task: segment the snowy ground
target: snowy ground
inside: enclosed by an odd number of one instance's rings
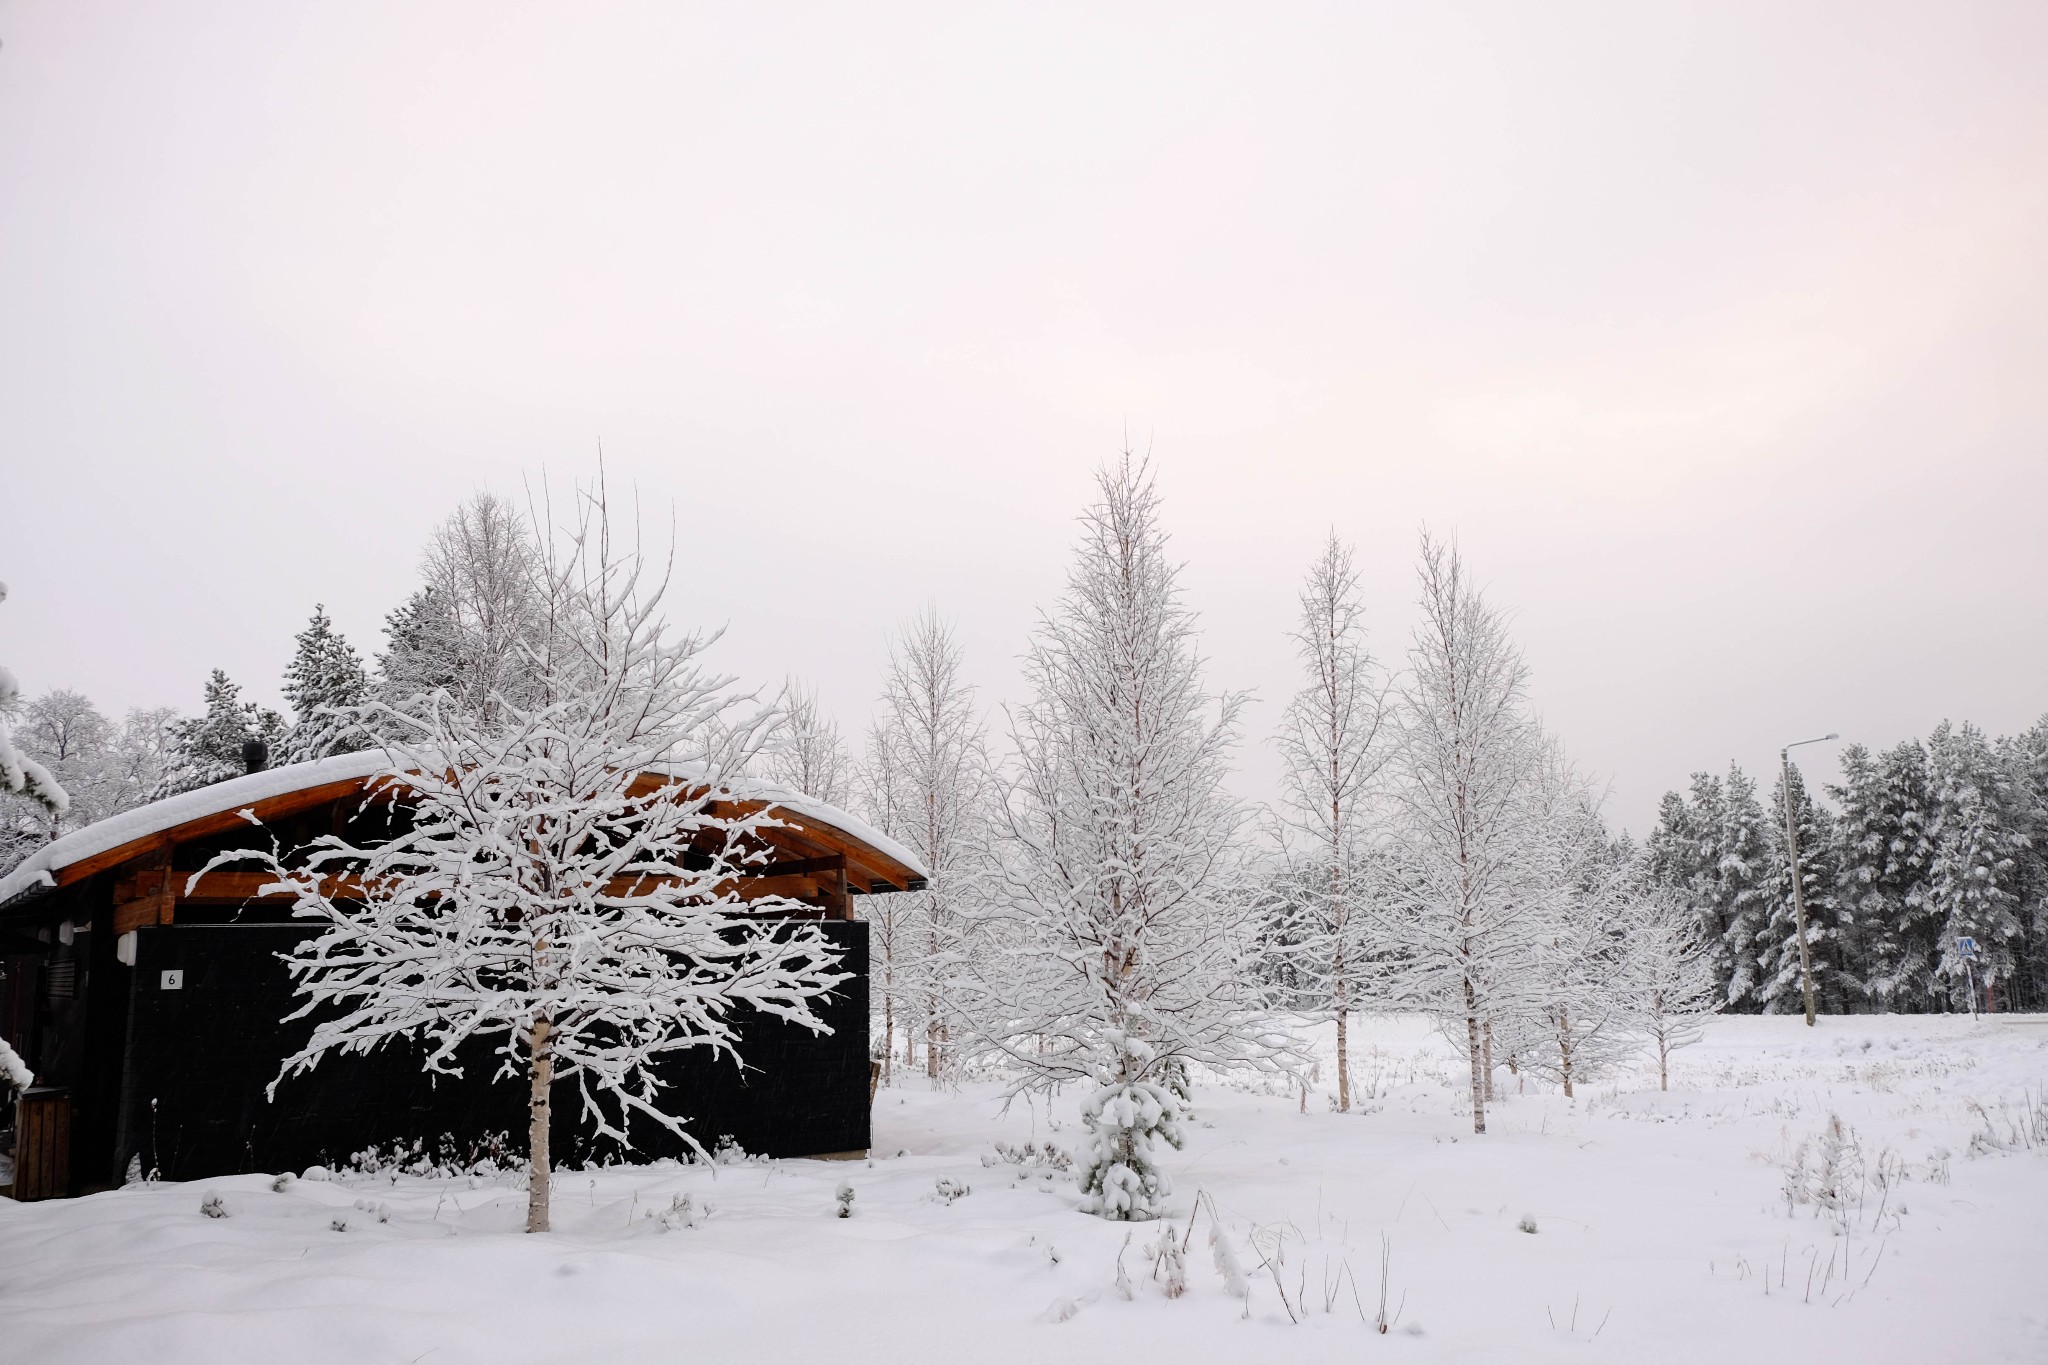
[[[1226,1290],[1201,1216],[1189,1248],[1190,1292],[1170,1301],[1150,1278],[1155,1225],[1130,1231],[1076,1213],[1072,1179],[997,1159],[994,1141],[1072,1143],[1074,1101],[998,1114],[992,1088],[885,1090],[876,1108],[876,1160],[565,1172],[556,1185],[557,1233],[524,1237],[518,1178],[353,1177],[288,1183],[257,1176],[129,1189],[76,1201],[0,1206],[0,1361],[387,1362],[891,1361],[1725,1361],[1753,1356],[1868,1362],[2048,1361],[2048,1111],[2048,1018],[1955,1019],[1723,1020],[1677,1063],[1669,1095],[1637,1075],[1584,1088],[1575,1103],[1549,1093],[1505,1097],[1484,1140],[1471,1136],[1450,1054],[1414,1020],[1370,1022],[1358,1077],[1375,1092],[1363,1114],[1333,1115],[1325,1101],[1209,1085],[1175,1176],[1182,1213],[1206,1190],[1252,1278],[1249,1301]],[[1864,1177],[1851,1183],[1846,1235],[1810,1204],[1785,1208],[1785,1162],[1803,1140],[1812,1156],[1831,1113],[1859,1138]],[[1384,1235],[1392,1332],[1375,1333]],[[854,1186],[854,1217],[832,1216],[840,1181]],[[709,1215],[661,1220],[682,1193]],[[949,1203],[937,1193],[941,1179],[972,1187]],[[209,1195],[224,1199],[228,1218],[200,1215]],[[1117,1290],[1119,1256],[1134,1297]],[[1904,1178],[1880,1191],[1879,1168]]]

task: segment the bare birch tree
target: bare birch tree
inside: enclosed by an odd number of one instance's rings
[[[852,766],[836,724],[820,710],[816,690],[795,679],[785,681],[780,704],[781,717],[776,732],[759,765],[763,776],[776,783],[835,806],[845,806],[851,794]]]
[[[962,896],[988,817],[990,783],[985,731],[975,709],[975,691],[962,677],[963,651],[950,626],[929,608],[892,638],[871,762],[880,765],[889,799],[883,830],[911,846],[931,873],[927,886],[893,907],[891,974],[893,998],[884,1034],[892,1033],[896,1003],[914,1011],[924,1043],[926,1075],[935,1081],[948,1071],[953,1020],[946,989],[958,962]],[[906,1018],[906,1047],[916,1046]]]
[[[1331,532],[1300,593],[1300,618],[1292,637],[1308,681],[1289,703],[1276,741],[1285,762],[1279,836],[1296,906],[1285,952],[1306,998],[1335,1025],[1338,1108],[1350,1110],[1349,1021],[1364,984],[1360,979],[1369,961],[1369,918],[1363,914],[1372,786],[1388,759],[1383,737],[1388,688],[1366,646],[1353,552]]]
[[[1484,1031],[1492,1016],[1510,1011],[1545,927],[1531,902],[1543,743],[1526,701],[1527,667],[1508,637],[1505,621],[1472,584],[1456,549],[1424,533],[1418,568],[1420,622],[1409,653],[1409,671],[1396,693],[1399,740],[1390,783],[1400,853],[1384,882],[1380,926],[1400,961],[1397,999],[1435,1015],[1468,1053],[1474,1132],[1484,1134],[1489,1062]]]

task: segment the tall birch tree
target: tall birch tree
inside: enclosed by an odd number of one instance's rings
[[[1417,573],[1421,616],[1409,654],[1409,669],[1396,693],[1399,740],[1389,783],[1398,825],[1398,870],[1385,880],[1382,928],[1399,960],[1398,997],[1430,1014],[1462,1045],[1468,1057],[1474,1132],[1484,1134],[1489,1065],[1484,1031],[1490,1018],[1514,1016],[1547,927],[1535,904],[1543,743],[1527,703],[1527,666],[1508,636],[1505,620],[1474,586],[1456,549],[1424,532]]]
[[[890,804],[883,830],[909,845],[931,873],[926,887],[905,897],[894,914],[892,980],[896,1001],[914,1011],[923,1039],[927,1077],[937,1081],[954,1061],[949,983],[958,970],[963,898],[976,850],[984,844],[990,789],[985,731],[976,712],[974,688],[963,679],[963,649],[949,624],[929,607],[892,638],[878,721],[876,760],[886,767]],[[914,1046],[906,1019],[906,1045]]]
[[[1338,1109],[1350,1110],[1349,1018],[1365,987],[1370,920],[1359,908],[1367,888],[1367,849],[1372,830],[1369,809],[1374,782],[1386,763],[1387,686],[1367,648],[1353,552],[1331,531],[1300,592],[1298,625],[1292,636],[1306,680],[1284,712],[1276,744],[1284,760],[1280,831],[1294,920],[1284,949],[1299,998],[1335,1024]]]
[[[1098,474],[1100,500],[1088,509],[1064,595],[1038,627],[1024,664],[1032,698],[1010,714],[1014,752],[997,804],[996,869],[976,928],[983,942],[973,960],[978,1050],[1011,1069],[1014,1093],[1078,1081],[1089,1088],[1081,1112],[1090,1140],[1080,1171],[1084,1210],[1113,1220],[1156,1218],[1171,1191],[1159,1149],[1181,1146],[1186,1068],[1270,1065],[1283,1044],[1267,1030],[1249,963],[1248,893],[1236,842],[1245,813],[1222,787],[1243,699],[1205,689],[1192,614],[1181,601],[1150,470],[1128,454]]]

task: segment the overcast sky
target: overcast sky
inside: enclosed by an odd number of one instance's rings
[[[369,655],[434,523],[472,489],[587,476],[601,441],[613,478],[677,519],[689,571],[675,616],[730,628],[717,657],[750,680],[810,677],[849,733],[865,728],[891,630],[929,602],[958,622],[986,702],[1011,697],[1033,612],[1056,597],[1094,470],[1125,438],[1151,451],[1216,686],[1256,690],[1240,785],[1265,796],[1276,764],[1265,738],[1295,681],[1287,642],[1298,580],[1328,527],[1356,543],[1378,651],[1406,648],[1418,528],[1454,533],[1532,661],[1536,704],[1582,764],[1612,779],[1611,815],[1640,833],[1662,792],[1699,767],[1768,767],[1783,742],[1830,730],[1884,745],[1952,716],[2010,732],[2048,707],[2048,5],[1018,6],[152,5],[16,0],[0,5],[0,572],[0,654],[30,692],[72,686],[102,704],[195,707],[215,665],[273,704],[292,635],[319,600]]]

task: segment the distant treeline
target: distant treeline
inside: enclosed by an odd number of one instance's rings
[[[1978,1009],[2048,1009],[2048,716],[2017,736],[1992,739],[1974,725],[1942,723],[1926,740],[1908,740],[1879,753],[1853,743],[1842,752],[1843,781],[1826,787],[1833,811],[1815,802],[1794,769],[1791,794],[1818,1005],[1823,1012],[1964,1012],[1974,983]],[[1778,776],[1765,808],[1752,778],[1732,764],[1726,777],[1695,773],[1689,793],[1668,792],[1645,851],[1653,879],[1686,899],[1710,943],[1727,1010],[1785,1014],[1803,1009],[1798,939],[1787,851],[1785,777]],[[1979,956],[1967,969],[1957,944],[1974,939]]]

